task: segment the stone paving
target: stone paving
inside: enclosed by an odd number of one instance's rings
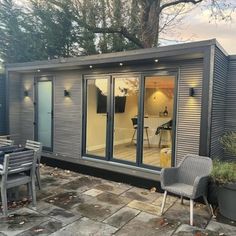
[[[42,178],[42,191],[38,190],[37,199],[37,209],[33,209],[29,203],[22,201],[12,205],[9,217],[5,218],[0,215],[0,236],[18,236],[45,235],[60,236],[92,235],[101,236],[111,235],[144,236],[154,235],[163,236],[187,236],[192,235],[197,236],[206,235],[210,236],[221,235],[236,236],[236,223],[225,220],[211,219],[205,206],[197,203],[194,208],[194,227],[189,226],[189,201],[185,200],[182,206],[178,197],[168,196],[166,207],[166,213],[162,216],[159,215],[162,198],[162,194],[155,191],[154,188],[150,190],[134,187],[126,184],[114,182],[61,169],[44,166],[41,168]],[[26,193],[26,187],[20,188],[20,200]]]

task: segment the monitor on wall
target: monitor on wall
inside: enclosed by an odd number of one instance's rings
[[[99,89],[97,89],[97,113],[106,113],[107,111],[107,96],[103,95]],[[125,111],[126,100],[126,96],[122,96],[124,97],[115,97],[115,113],[124,113]]]

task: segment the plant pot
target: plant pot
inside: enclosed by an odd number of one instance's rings
[[[236,221],[236,206],[235,202],[236,198],[236,183],[232,184],[229,184],[219,187],[218,197],[219,209],[220,213],[225,217],[230,219],[234,221]]]

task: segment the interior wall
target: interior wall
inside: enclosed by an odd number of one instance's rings
[[[146,89],[145,106],[145,114],[153,116],[159,116],[159,115],[160,112],[164,112],[166,106],[167,106],[168,116],[172,117],[173,113],[173,97],[171,97],[168,93],[173,95],[173,93],[170,93],[170,90],[160,89],[155,89],[148,88],[150,89]]]

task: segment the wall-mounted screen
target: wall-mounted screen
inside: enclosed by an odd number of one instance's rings
[[[107,96],[103,95],[99,89],[97,89],[97,113],[106,113],[107,111]],[[118,97],[115,97],[115,113],[124,113],[125,111],[126,100],[126,96],[120,97],[116,96]]]

